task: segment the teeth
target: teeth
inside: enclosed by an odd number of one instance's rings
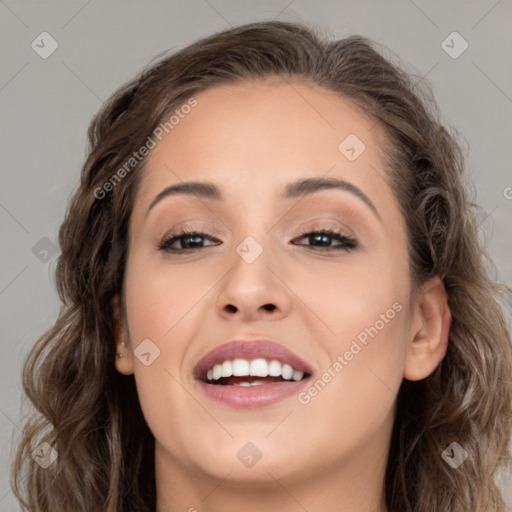
[[[249,371],[250,367],[249,365],[249,361],[242,359],[235,359],[232,363],[233,372],[233,376],[247,376],[250,374]]]
[[[218,380],[221,377],[222,373],[222,369],[221,365],[218,364],[214,366],[213,371],[213,378],[214,380]]]
[[[304,372],[295,370],[293,372],[292,379],[295,381],[299,381],[303,378],[304,374]]]
[[[234,376],[242,377],[246,376],[263,377],[271,376],[276,377],[280,376],[285,380],[301,381],[304,376],[304,372],[294,369],[291,365],[275,360],[268,362],[265,358],[260,358],[249,361],[249,360],[239,358],[231,361],[227,360],[221,364],[217,364],[207,372],[207,380],[219,380],[220,378]],[[248,387],[254,385],[260,385],[265,383],[261,381],[255,381],[251,383],[240,382],[235,385]]]
[[[272,360],[268,366],[268,371],[270,376],[272,376],[277,377],[281,375],[281,364],[280,362],[276,360]]]
[[[282,367],[282,372],[281,374],[284,380],[289,380],[292,378],[294,370],[293,369],[290,365],[286,364],[285,363]]]
[[[268,374],[268,365],[265,359],[256,359],[251,361],[249,370],[251,376],[255,376],[266,377]]]
[[[221,376],[224,377],[229,377],[233,375],[232,363],[228,360],[229,361],[225,361],[222,365],[222,372]]]

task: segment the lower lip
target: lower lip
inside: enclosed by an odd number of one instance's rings
[[[306,378],[301,381],[277,382],[247,387],[241,386],[208,384],[201,380],[197,380],[201,389],[210,399],[227,406],[240,409],[249,409],[262,407],[271,405],[287,398],[293,395],[297,395],[311,378]]]

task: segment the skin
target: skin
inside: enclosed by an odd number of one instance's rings
[[[126,356],[116,362],[117,371],[127,375],[134,372],[143,413],[156,441],[157,511],[294,511],[385,512],[383,482],[398,389],[404,377],[415,381],[427,377],[445,356],[450,319],[446,293],[440,279],[434,278],[412,291],[409,273],[405,226],[383,166],[380,149],[386,140],[376,125],[345,99],[316,86],[268,80],[262,82],[216,87],[195,96],[199,104],[150,152],[130,220],[130,241],[125,280],[125,308],[115,301],[117,327],[116,348]],[[305,405],[295,396],[261,409],[239,410],[215,403],[202,393],[191,373],[200,358],[215,347],[234,338],[267,338],[285,345],[314,368],[313,381],[325,373],[365,328],[372,326],[397,302],[402,309]],[[283,188],[295,179],[316,177],[339,177],[361,189],[375,206],[378,216],[356,194],[340,189],[321,190],[301,198],[281,199]],[[167,186],[189,180],[214,182],[225,196],[222,201],[183,194],[166,197],[145,215],[152,200]],[[157,248],[163,238],[184,226],[207,234],[195,252],[167,253]],[[355,250],[326,250],[300,233],[321,228],[337,229],[358,240]],[[356,160],[350,162],[337,147],[350,134],[356,134],[367,148]],[[250,265],[235,250],[247,236],[252,236],[264,250]],[[144,339],[150,339],[161,354],[147,367],[132,353]],[[236,454],[249,441],[263,454],[260,460],[248,469]],[[327,238],[327,244],[340,245],[336,238]],[[261,307],[271,302],[273,310]]]

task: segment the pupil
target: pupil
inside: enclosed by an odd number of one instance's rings
[[[311,244],[314,240],[320,243],[320,245],[325,246],[329,246],[330,244],[330,235],[324,234],[315,234],[310,236],[310,242]]]
[[[190,248],[191,245],[192,247],[193,248],[200,244],[202,237],[198,235],[190,235],[184,239],[187,241],[193,240],[192,241],[192,243],[186,243],[184,244]]]

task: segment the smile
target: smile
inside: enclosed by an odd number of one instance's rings
[[[312,370],[307,364],[290,351],[281,345],[265,340],[255,341],[232,341],[220,346],[209,353],[196,365],[194,375],[197,383],[202,390],[210,399],[228,406],[238,408],[250,408],[266,406],[275,403],[299,392],[311,376]]]
[[[216,364],[212,369],[208,370],[206,377],[208,382],[221,385],[252,385],[248,383],[250,382],[254,385],[267,383],[264,379],[269,378],[268,382],[283,381],[301,381],[305,375],[304,371],[296,370],[291,366],[274,359],[270,361],[262,358],[258,358],[251,361],[244,359],[227,360],[220,364]],[[248,379],[245,377],[260,377],[260,379]]]

